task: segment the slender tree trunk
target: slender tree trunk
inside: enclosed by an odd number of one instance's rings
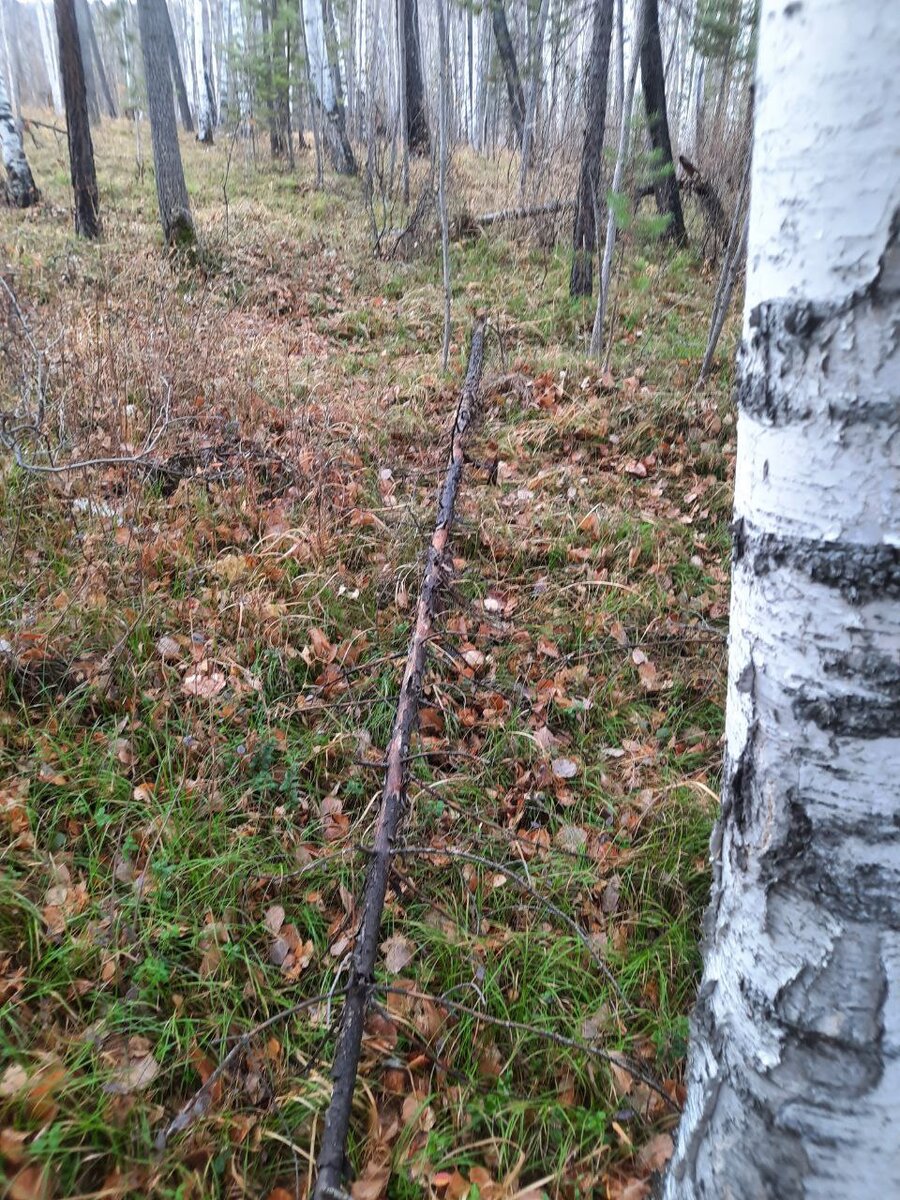
[[[87,35],[91,59],[107,116],[114,119],[119,115],[116,100],[108,78],[99,45],[89,4],[85,3],[83,9],[84,23]]]
[[[619,135],[611,190],[615,193],[620,192],[628,150],[632,108],[635,94],[637,72],[640,59],[639,42],[636,37],[627,83],[624,76],[624,0],[619,0],[618,23],[617,87],[620,117]],[[604,345],[604,324],[611,286],[613,257],[615,249],[617,228],[616,214],[613,206],[609,206],[598,299],[592,331],[590,346],[590,356],[599,361]],[[643,0],[637,0],[634,14],[636,31],[640,30],[643,19]]]
[[[518,145],[522,146],[525,118],[525,103],[523,89],[518,69],[515,52],[509,31],[503,0],[489,0],[495,42],[505,76],[511,117]]]
[[[446,371],[448,367],[451,332],[451,287],[449,245],[449,222],[447,188],[449,116],[449,66],[450,48],[448,24],[449,13],[444,6],[449,0],[437,0],[439,32],[439,106],[439,208],[441,231],[443,290],[444,298],[444,321],[442,351],[442,370]]]
[[[87,0],[75,0],[75,11],[78,29],[79,42],[87,100],[89,117],[92,125],[99,124],[101,117],[101,113],[98,95],[95,72],[91,54],[90,23],[87,7]]]
[[[46,4],[41,0],[37,6],[37,14],[42,52],[49,83],[54,111],[58,114],[64,113],[64,104],[62,92],[57,45],[54,34],[51,28],[49,10]]]
[[[354,154],[346,131],[336,31],[329,0],[308,0],[305,11],[308,55],[317,104],[323,115],[322,128],[324,141],[334,168],[339,174],[354,175],[357,169]]]
[[[101,231],[98,188],[95,169],[83,63],[84,59],[81,48],[74,0],[54,0],[54,5],[67,125],[67,135],[71,178],[74,196],[74,218],[76,234],[91,239],[99,238]]]
[[[593,0],[594,19],[586,88],[585,122],[573,233],[573,258],[570,276],[570,296],[592,295],[593,263],[596,246],[596,220],[600,204],[608,77],[614,0]]]
[[[760,17],[747,285],[740,369],[729,679],[721,818],[713,838],[714,875],[703,976],[692,1028],[686,1106],[665,1190],[667,1200],[731,1197],[759,1200],[863,1199],[900,1195],[900,789],[900,535],[897,491],[900,265],[900,167],[885,151],[900,129],[900,23],[883,0],[804,0],[803,5],[764,0]]]
[[[520,198],[524,199],[526,183],[529,170],[534,136],[538,100],[542,71],[542,58],[547,16],[549,9],[549,0],[541,0],[538,16],[536,31],[531,50],[529,89],[522,143],[520,170]]]
[[[313,76],[310,43],[307,32],[307,21],[304,0],[298,0],[299,14],[299,29],[301,37],[307,84],[307,91],[310,107],[310,116],[316,163],[316,188],[321,189],[324,183],[322,141],[320,130],[319,114],[324,110],[322,104],[316,100],[316,86]],[[317,5],[319,0],[312,0],[312,5]]]
[[[29,207],[37,203],[40,197],[24,149],[20,127],[12,112],[4,64],[0,64],[0,149],[6,174],[5,185],[6,196],[11,204],[19,208]]]
[[[172,82],[177,96],[182,126],[186,132],[194,133],[194,126],[174,29],[166,0],[155,0],[162,8],[161,18],[163,26],[164,45]]]
[[[404,90],[403,97],[408,145],[411,153],[426,156],[430,153],[430,137],[427,116],[422,68],[418,5],[417,0],[397,0],[403,8],[401,26],[403,39],[402,60],[404,79]]]
[[[205,0],[195,0],[194,9],[194,57],[197,82],[197,139],[203,144],[212,145],[214,140],[215,110],[215,98],[213,84],[208,12]]]
[[[749,227],[749,217],[747,210],[750,181],[750,158],[749,151],[727,244],[719,283],[714,301],[710,330],[706,349],[697,382],[702,383],[707,379],[711,369],[715,352],[730,306],[741,263],[745,258]],[[752,121],[752,106],[750,117]]]
[[[167,245],[173,248],[184,248],[194,244],[196,237],[184,175],[179,145],[171,80],[170,56],[167,41],[165,0],[137,0],[138,17],[147,91],[157,195],[162,229]]]
[[[685,245],[687,240],[678,185],[674,168],[666,105],[665,83],[659,25],[658,0],[645,0],[644,25],[641,43],[641,72],[645,106],[651,142],[658,160],[654,165],[654,189],[658,212],[670,218],[665,234],[679,245]]]

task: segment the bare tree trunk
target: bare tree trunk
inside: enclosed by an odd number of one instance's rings
[[[87,32],[90,50],[90,54],[99,84],[99,90],[102,95],[107,114],[110,118],[115,119],[118,115],[118,109],[115,97],[111,87],[102,57],[89,5],[85,3],[83,11],[85,27]]]
[[[197,81],[197,138],[202,144],[213,145],[216,111],[209,32],[209,18],[206,0],[195,0],[194,9],[194,58]]]
[[[635,26],[636,36],[627,86],[624,81],[624,1],[619,0],[618,19],[618,31],[617,80],[620,109],[620,124],[616,158],[611,190],[615,193],[620,191],[628,149],[632,109],[636,86],[636,79],[640,58],[639,32],[643,21],[643,8],[645,0],[637,0],[635,14]],[[603,258],[601,268],[601,280],[590,345],[590,357],[599,360],[603,347],[605,314],[608,302],[612,275],[612,266],[615,247],[617,226],[614,206],[609,206]]]
[[[444,320],[442,358],[442,370],[446,371],[448,367],[451,330],[451,290],[449,244],[449,222],[447,190],[449,109],[450,105],[448,75],[450,48],[448,32],[449,12],[445,11],[444,5],[447,0],[437,0],[438,6],[440,74],[439,153],[439,210],[441,230],[443,290],[444,296]]]
[[[39,0],[37,7],[37,15],[42,52],[51,92],[53,108],[57,114],[65,113],[59,66],[58,50],[55,37],[51,28],[49,10],[43,0]]]
[[[20,127],[12,112],[4,63],[0,65],[0,149],[6,174],[5,185],[6,196],[11,204],[19,208],[29,207],[37,203],[40,197],[24,149]]]
[[[170,58],[167,41],[165,0],[137,0],[139,26],[147,89],[157,195],[162,229],[167,245],[173,248],[184,248],[194,245],[196,237],[184,175],[179,145],[171,80]]]
[[[516,136],[517,143],[520,147],[523,141],[525,117],[525,106],[524,95],[513,45],[509,32],[504,4],[504,0],[489,0],[494,37],[501,63],[503,67],[509,101],[510,113]]]
[[[599,204],[603,164],[602,157],[605,129],[608,76],[614,0],[593,0],[594,22],[587,77],[585,122],[573,233],[573,257],[570,278],[570,296],[588,296],[592,294],[593,262],[596,246],[596,220]]]
[[[99,238],[101,231],[99,200],[88,109],[84,71],[74,0],[54,0],[63,90],[65,102],[70,170],[74,196],[74,217],[76,234],[91,239]]]
[[[163,31],[165,50],[171,76],[171,82],[177,96],[182,126],[186,132],[194,133],[194,126],[186,87],[170,12],[165,0],[157,0],[162,8]]]
[[[714,301],[709,337],[698,380],[699,384],[705,382],[710,372],[715,352],[730,306],[737,277],[746,251],[749,220],[748,207],[751,163],[749,151],[731,226],[719,283]]]
[[[78,29],[80,51],[82,58],[82,64],[87,100],[89,117],[92,124],[96,125],[100,122],[101,114],[91,49],[90,20],[88,11],[87,0],[75,0],[75,11]]]
[[[644,17],[644,28],[641,34],[641,72],[645,106],[651,142],[659,161],[654,164],[654,189],[658,212],[670,217],[665,236],[672,238],[680,246],[686,245],[687,239],[678,185],[674,168],[667,113],[664,72],[659,27],[658,0],[645,0]]]
[[[538,95],[541,81],[543,48],[546,24],[549,7],[549,0],[541,0],[538,16],[536,32],[531,51],[529,89],[522,143],[519,184],[520,190],[520,198],[524,199],[526,182],[529,170],[537,108]]]
[[[900,166],[884,149],[896,143],[900,106],[896,79],[900,34],[895,9],[878,0],[807,0],[801,5],[764,0],[760,18],[747,284],[739,378],[729,669],[721,816],[712,840],[713,884],[700,989],[692,1025],[685,1106],[677,1146],[664,1187],[667,1200],[731,1197],[759,1200],[863,1200],[900,1195],[900,838],[900,536],[897,495],[900,262]]]
[[[417,0],[397,0],[402,9],[401,27],[403,40],[402,53],[402,62],[404,78],[403,100],[405,109],[406,132],[410,153],[426,156],[430,153],[430,138],[427,117],[422,67],[418,4]]]

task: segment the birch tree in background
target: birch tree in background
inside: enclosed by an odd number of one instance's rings
[[[6,174],[5,189],[9,202],[19,208],[30,207],[38,202],[39,194],[24,149],[20,127],[13,114],[4,64],[0,64],[0,150]]]
[[[49,7],[41,1],[36,7],[36,11],[42,54],[51,94],[54,111],[58,114],[64,113],[64,107],[55,32],[52,27]]]
[[[165,52],[175,93],[177,97],[182,125],[186,132],[194,133],[194,126],[182,67],[178,51],[177,41],[169,10],[165,0],[157,0],[161,7],[160,19],[162,23]]]
[[[521,146],[524,134],[525,114],[525,105],[524,94],[515,53],[508,26],[503,0],[489,0],[495,44],[503,68],[506,84],[511,118],[515,132],[517,143]]]
[[[314,95],[314,103],[322,117],[321,123],[323,139],[334,169],[340,174],[351,175],[356,173],[355,157],[347,135],[342,96],[339,90],[340,73],[336,50],[336,39],[325,29],[332,12],[324,0],[306,0],[304,12],[306,43],[309,73]]]
[[[197,81],[197,137],[200,142],[207,145],[213,145],[216,117],[216,106],[212,60],[209,12],[206,0],[194,0],[194,56]]]
[[[664,1187],[667,1200],[726,1196],[780,1199],[900,1195],[900,659],[900,499],[898,495],[900,348],[900,165],[898,161],[900,22],[882,0],[804,0],[803,5],[763,0],[760,24],[747,283],[740,369],[731,634],[722,813],[713,841],[714,877],[703,978],[692,1029],[687,1099],[678,1144]]]
[[[137,0],[138,18],[146,84],[158,203],[162,228],[167,245],[174,248],[183,248],[194,244],[196,237],[184,175],[177,131],[166,28],[165,0]]]

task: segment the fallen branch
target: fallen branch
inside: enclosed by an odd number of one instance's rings
[[[333,1092],[324,1120],[314,1200],[324,1200],[341,1191],[346,1145],[366,1014],[374,986],[374,972],[394,844],[407,803],[409,749],[421,698],[427,643],[431,635],[436,599],[448,570],[445,557],[464,463],[464,443],[476,412],[484,352],[484,321],[480,318],[474,326],[467,370],[452,431],[448,466],[439,498],[437,520],[428,551],[395,719],[386,758],[385,779],[361,906],[362,917],[351,961],[350,974],[332,1070]]]
[[[627,999],[608,966],[592,946],[589,938],[576,921],[544,896],[524,878],[504,864],[470,852],[446,847],[441,848],[425,846],[403,846],[395,848],[394,854],[406,856],[444,856],[481,866],[498,874],[502,874],[524,893],[530,896],[545,907],[547,911],[565,926],[584,947],[593,961],[617,995],[629,1008],[633,1007]]]
[[[644,1084],[663,1099],[673,1111],[680,1111],[678,1105],[655,1078],[627,1057],[553,1031],[507,1018],[498,1018],[440,995],[422,992],[407,987],[377,985],[375,990],[383,994],[428,1001],[451,1011],[509,1031],[524,1033],[562,1047],[577,1050],[589,1056],[598,1058],[619,1068]]]
[[[169,1124],[157,1136],[154,1147],[159,1151],[164,1150],[171,1135],[186,1129],[209,1111],[214,1087],[223,1074],[240,1056],[247,1048],[253,1039],[276,1023],[283,1021],[345,992],[346,988],[316,995],[274,1015],[240,1036],[236,1043],[211,1073],[201,1087],[182,1108]]]

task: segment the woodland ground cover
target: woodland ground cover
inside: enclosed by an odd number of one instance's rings
[[[581,350],[593,307],[569,299],[565,229],[558,245],[503,229],[452,245],[455,338],[448,377],[439,374],[442,315],[439,248],[426,246],[407,262],[374,260],[358,182],[332,179],[317,193],[309,160],[293,175],[246,161],[243,147],[181,145],[194,213],[204,243],[200,265],[171,267],[160,250],[152,175],[135,170],[132,126],[108,121],[95,136],[106,239],[96,246],[71,238],[66,141],[38,128],[29,155],[45,196],[39,209],[0,212],[3,264],[47,373],[47,437],[57,462],[131,456],[163,430],[147,463],[38,475],[0,464],[0,846],[0,1156],[14,1195],[286,1196],[308,1188],[325,1101],[342,969],[352,938],[382,760],[473,313],[492,319],[482,418],[471,446],[452,545],[455,571],[432,647],[403,842],[389,893],[378,1002],[368,1028],[352,1148],[356,1197],[644,1196],[669,1147],[675,1112],[644,1083],[596,1055],[540,1037],[540,1030],[630,1056],[678,1103],[720,759],[733,432],[724,364],[705,392],[693,392],[716,276],[697,259],[632,233],[623,239],[610,363],[586,365]],[[305,999],[333,995],[260,1033],[214,1085],[209,1113],[157,1151],[153,1141],[240,1036]],[[454,200],[472,211],[503,205],[509,166],[456,156]],[[4,327],[3,393],[19,395],[34,375],[34,351],[11,311]]]

